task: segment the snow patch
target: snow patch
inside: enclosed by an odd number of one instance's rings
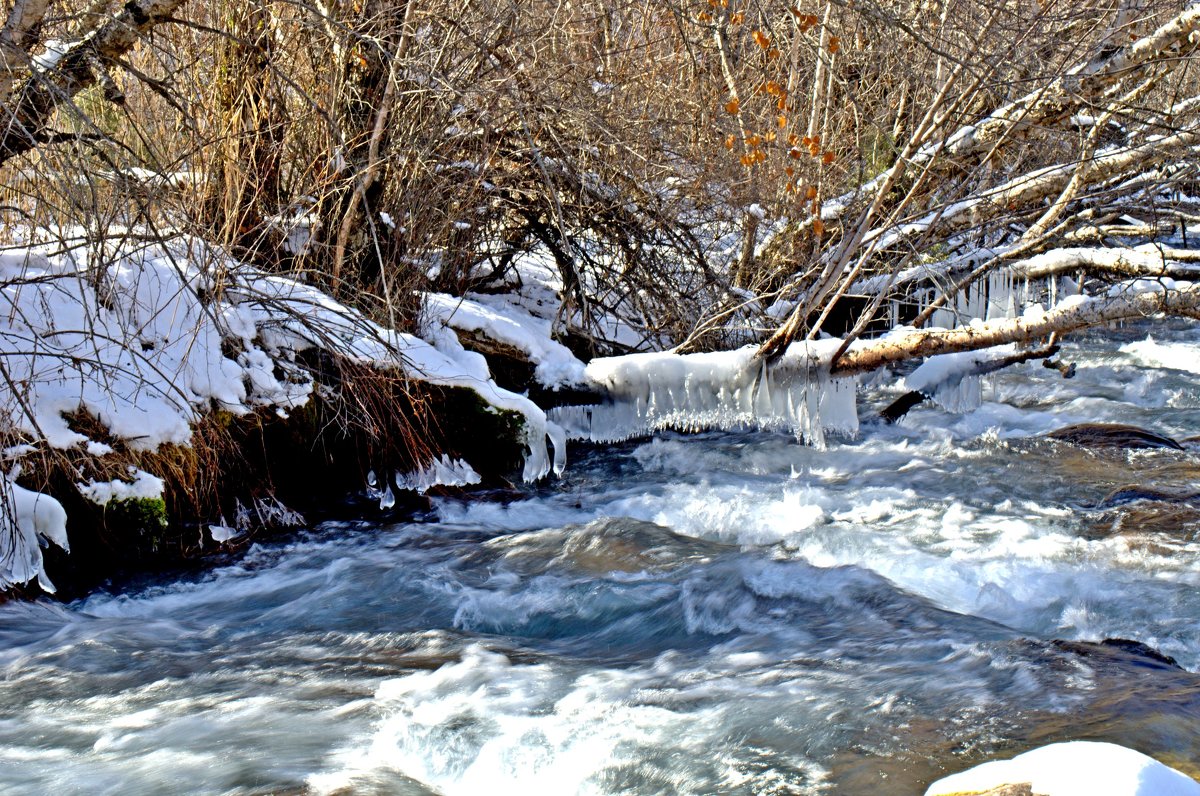
[[[164,492],[164,483],[162,479],[136,468],[130,468],[132,481],[116,480],[105,482],[78,483],[77,486],[84,497],[99,505],[105,505],[114,500],[143,499],[160,499]]]
[[[430,293],[425,296],[426,323],[441,323],[461,331],[478,332],[493,340],[519,349],[536,365],[534,377],[544,386],[554,388],[583,384],[585,365],[572,354],[570,350],[552,338],[552,323],[547,319],[536,317],[524,308],[495,297],[481,295],[458,298],[443,294]]]
[[[1009,760],[988,762],[964,772],[937,781],[928,788],[925,796],[947,796],[951,794],[985,792],[1004,785],[1029,783],[1033,792],[1047,796],[1200,796],[1200,784],[1180,772],[1136,751],[1112,743],[1074,741],[1048,745],[1017,756]]]

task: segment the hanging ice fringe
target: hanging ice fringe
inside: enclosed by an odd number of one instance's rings
[[[610,401],[594,406],[561,407],[551,411],[551,418],[565,428],[569,437],[607,443],[666,429],[697,431],[712,429],[735,430],[754,428],[792,431],[800,440],[823,447],[826,430],[852,436],[858,432],[856,400],[857,377],[831,378],[827,364],[840,343],[839,339],[793,344],[783,358],[769,366],[754,359],[754,346],[728,352],[682,355],[666,353],[640,354],[594,360],[587,368],[587,378],[607,391]]]

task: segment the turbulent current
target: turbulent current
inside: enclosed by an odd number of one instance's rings
[[[1130,422],[1179,438],[1200,434],[1200,327],[1181,325],[1084,337],[1064,352],[1078,370],[1071,381],[1033,362],[988,378],[981,408],[961,416],[924,404],[894,427],[867,419],[894,395],[882,380],[864,390],[861,435],[814,450],[781,433],[669,435],[594,449],[575,448],[565,477],[526,492],[435,500],[435,519],[410,523],[334,522],[258,547],[222,569],[74,601],[0,604],[0,793],[9,794],[773,794],[919,794],[932,779],[986,760],[1066,738],[1108,740],[1141,750],[1196,776],[1200,772],[1200,638],[1200,450],[1092,451],[1041,436],[1076,422]]]

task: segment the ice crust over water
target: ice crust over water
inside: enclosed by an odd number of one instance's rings
[[[617,441],[666,429],[692,432],[713,429],[736,430],[752,428],[792,431],[798,438],[820,447],[824,444],[826,430],[850,436],[857,434],[856,377],[832,377],[827,364],[840,344],[840,339],[793,344],[779,361],[769,366],[754,358],[755,346],[748,346],[734,351],[680,355],[668,353],[637,354],[593,360],[587,367],[586,376],[611,396],[610,402],[589,406],[563,407],[552,410],[551,417],[565,429],[569,437],[600,442]]]

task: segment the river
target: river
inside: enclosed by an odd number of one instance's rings
[[[963,416],[921,406],[895,427],[865,420],[860,438],[816,450],[771,433],[667,434],[614,446],[576,447],[564,478],[523,492],[437,499],[429,520],[382,525],[348,519],[257,546],[228,566],[63,603],[0,604],[0,794],[794,794],[919,794],[930,780],[990,758],[1069,738],[1114,740],[1200,775],[1200,645],[1200,501],[1103,501],[1112,490],[1131,484],[1177,494],[1200,491],[1200,453],[1175,451],[1091,452],[1039,436],[1083,420],[1136,423],[1180,438],[1200,433],[1200,326],[1179,323],[1082,337],[1064,352],[1079,368],[1071,381],[1033,362],[989,378],[983,407]],[[1106,637],[1136,640],[1179,662],[1179,669],[1135,647],[1097,644]],[[868,387],[861,399],[864,420],[891,397]]]

